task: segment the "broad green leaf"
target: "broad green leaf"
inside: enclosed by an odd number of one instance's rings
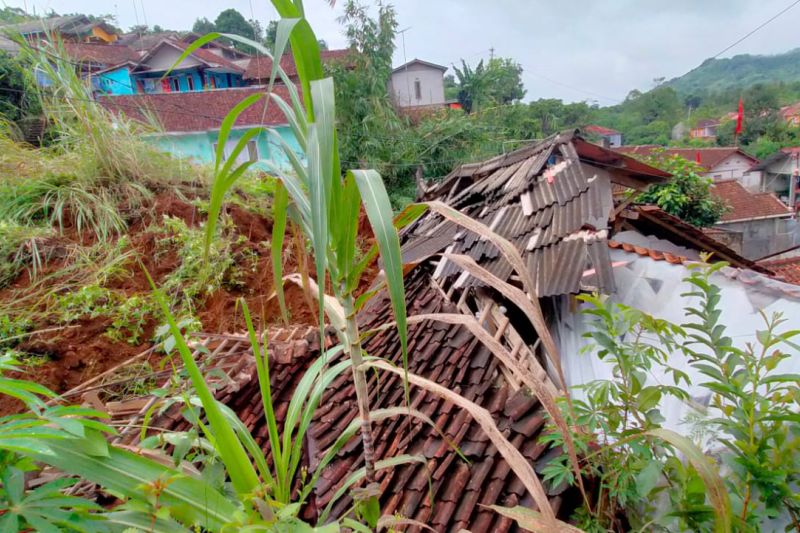
[[[307,141],[308,145],[307,156],[309,171],[309,183],[311,218],[311,233],[310,238],[313,246],[318,290],[318,298],[320,302],[324,301],[324,290],[328,265],[327,260],[327,248],[329,236],[328,219],[328,196],[329,192],[324,178],[323,159],[320,153],[320,144],[317,124],[310,124]],[[319,306],[319,323],[324,325],[324,311],[323,306]]]
[[[47,452],[31,455],[34,459],[103,486],[108,491],[128,497],[146,500],[145,488],[158,480],[170,480],[159,497],[162,505],[169,506],[176,517],[188,523],[197,523],[208,529],[217,530],[232,520],[237,509],[227,498],[199,479],[188,477],[183,473],[141,456],[111,446],[107,458],[85,453],[80,438],[47,442]]]
[[[227,469],[237,493],[244,495],[252,493],[259,482],[256,472],[246,453],[242,444],[226,420],[194,359],[161,291],[157,289],[149,273],[145,271],[152,288],[155,300],[166,318],[176,342],[176,346],[196,392],[202,403],[210,426],[210,433],[208,437],[214,440],[220,456]]]
[[[408,373],[408,349],[406,307],[402,262],[402,258],[398,234],[393,224],[391,204],[382,180],[379,174],[373,170],[350,170],[347,175],[353,176],[361,194],[362,201],[364,206],[379,248],[396,323],[400,340],[404,373]],[[410,403],[407,380],[404,380],[406,403]]]

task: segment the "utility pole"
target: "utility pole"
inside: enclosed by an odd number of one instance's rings
[[[410,26],[398,31],[402,37],[402,44],[404,63],[404,70],[405,78],[407,89],[406,95],[407,99],[407,106],[411,105],[410,87],[410,83],[408,75],[408,63],[406,55],[405,37],[405,33],[412,28]]]
[[[494,59],[494,52],[495,50],[493,46],[489,48],[490,54],[490,61]]]

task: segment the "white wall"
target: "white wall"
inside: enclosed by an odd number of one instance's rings
[[[444,84],[443,80],[444,74],[442,70],[419,64],[410,64],[407,69],[407,73],[405,68],[392,74],[390,81],[390,93],[396,105],[402,107],[436,105],[443,105],[445,101],[444,94]],[[416,98],[415,81],[420,83],[420,98]]]
[[[166,70],[172,67],[177,60],[179,59],[183,52],[169,45],[163,45],[146,63],[148,70]],[[200,61],[190,56],[183,60],[176,68],[187,68],[200,65]]]
[[[720,180],[731,179],[741,180],[743,177],[753,165],[753,161],[740,154],[736,153],[725,159],[709,171],[706,175],[716,181]]]

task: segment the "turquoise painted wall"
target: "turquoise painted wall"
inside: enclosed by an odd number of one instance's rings
[[[177,78],[179,82],[180,91],[189,91],[188,78],[191,77],[194,82],[194,91],[200,91],[206,89],[204,85],[207,79],[213,78],[215,83],[214,88],[220,89],[232,87],[242,87],[244,84],[241,74],[230,74],[230,85],[228,82],[228,75],[208,72],[201,74],[198,69],[189,69],[191,70],[176,71],[169,76],[169,78]],[[165,72],[152,72],[141,74],[134,74],[132,79],[127,82],[135,88],[135,81],[140,80],[151,79],[156,80],[157,87],[155,92],[160,92],[160,80]],[[116,94],[131,94],[129,93],[113,93]]]
[[[98,76],[101,89],[109,94],[120,95],[124,95],[135,94],[135,85],[130,75],[128,67],[122,67],[120,68],[103,73]]]
[[[155,144],[164,151],[183,158],[187,158],[199,163],[213,163],[215,156],[213,145],[217,142],[218,132],[204,132],[202,133],[168,134],[157,134],[148,136],[149,140]],[[265,161],[270,161],[281,169],[290,170],[291,166],[280,145],[266,134],[262,133],[256,139],[259,161],[253,167],[263,170],[270,170]],[[302,159],[303,153],[291,129],[287,126],[282,126],[274,129],[281,137]],[[238,129],[232,131],[229,136],[228,143],[236,143],[247,129]]]

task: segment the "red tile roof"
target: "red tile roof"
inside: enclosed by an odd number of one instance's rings
[[[792,211],[772,193],[752,193],[748,191],[736,180],[722,180],[714,183],[711,189],[712,194],[729,206],[730,210],[721,217],[721,223],[770,217],[790,216]]]
[[[781,107],[779,111],[779,114],[782,118],[787,119],[794,116],[800,115],[800,102],[798,102],[793,104]]]
[[[777,277],[789,283],[800,285],[800,256],[795,256],[795,257],[780,259],[759,261],[759,265],[760,265],[772,271],[775,275]]]
[[[272,71],[272,61],[269,57],[263,56],[258,56],[251,59],[245,71],[243,78],[246,80],[267,80],[271,77]],[[343,61],[352,53],[352,49],[338,49],[334,50],[324,50],[320,52],[323,63],[339,61]],[[297,76],[297,70],[293,58],[290,54],[286,54],[281,57],[280,65],[286,73],[288,77],[293,78]]]
[[[74,61],[84,63],[88,62],[101,64],[105,66],[110,66],[119,64],[129,61],[136,61],[139,57],[135,50],[125,45],[105,44],[75,43],[65,42],[63,45],[66,53],[69,58]]]
[[[674,148],[664,147],[657,145],[639,145],[637,146],[623,146],[614,148],[615,151],[639,157],[648,157],[652,156],[660,150],[664,150],[664,155],[668,157],[676,155],[690,161],[697,161],[698,157],[700,165],[705,169],[710,171],[725,160],[735,154],[737,154],[751,160],[755,165],[759,160],[753,157],[736,147],[685,148]]]
[[[381,460],[407,454],[423,456],[424,463],[403,464],[377,472],[382,515],[399,515],[427,524],[437,531],[518,532],[512,523],[487,507],[493,505],[533,507],[533,499],[504,458],[470,414],[426,389],[410,386],[410,405],[434,421],[439,431],[411,417],[397,416],[374,422],[373,431],[375,458]],[[430,320],[409,326],[409,371],[435,382],[486,409],[508,440],[539,471],[551,458],[548,443],[542,441],[546,423],[545,411],[536,397],[524,388],[514,389],[505,378],[499,361],[466,327]],[[208,369],[217,398],[237,414],[267,455],[270,449],[257,375],[250,345],[245,336],[217,336],[215,341],[205,340],[211,354],[208,366],[217,365],[216,373]],[[321,356],[318,331],[298,328],[296,332],[269,332],[270,372],[275,409],[281,428],[289,401],[306,368]],[[312,473],[322,456],[358,415],[352,375],[347,371],[338,376],[327,386],[304,441],[303,465]],[[321,474],[301,514],[307,520],[315,520],[347,478],[364,464],[360,434],[353,436]],[[379,331],[364,342],[365,351],[400,365],[399,339],[395,330],[377,330],[392,313],[385,291],[358,313],[361,331]],[[430,265],[421,266],[405,277],[409,316],[456,311],[444,293],[430,283]],[[393,374],[369,374],[373,410],[403,405],[404,389],[401,377]],[[177,404],[154,416],[148,426],[152,435],[163,429],[185,431],[189,425]],[[576,493],[545,483],[553,510],[560,516],[568,515]],[[332,506],[332,516],[339,517],[351,510],[352,499],[348,492]],[[135,444],[139,430],[126,433],[124,442]],[[135,419],[121,417],[114,421],[137,423]],[[230,377],[222,379],[220,369]],[[466,458],[460,459],[455,448]]]
[[[603,126],[595,125],[589,125],[582,128],[583,131],[600,135],[617,135],[621,133],[617,131]]]
[[[198,132],[218,129],[227,113],[245,98],[253,94],[265,93],[264,89],[259,87],[238,89],[224,89],[207,91],[105,96],[99,97],[98,101],[107,109],[117,115],[124,115],[131,119],[148,122],[148,115],[154,116],[166,132]],[[242,113],[236,123],[237,126],[267,125],[272,126],[286,124],[286,119],[279,107],[273,103],[264,110],[268,98],[265,97]],[[273,89],[275,93],[288,101],[289,97],[286,88],[278,86]]]

